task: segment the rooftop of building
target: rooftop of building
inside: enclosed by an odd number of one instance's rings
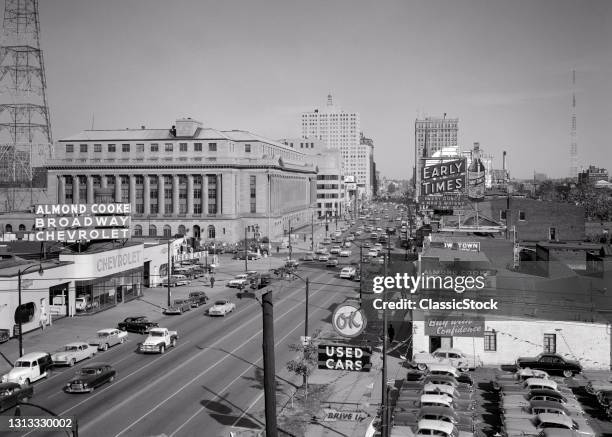
[[[38,272],[41,268],[43,271],[70,264],[73,262],[54,260],[42,260],[38,261],[28,260],[17,257],[12,257],[4,260],[0,260],[0,277],[7,278],[18,276],[20,270],[23,274],[30,274]]]

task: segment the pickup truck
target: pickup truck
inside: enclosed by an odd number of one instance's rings
[[[178,335],[176,331],[171,331],[166,328],[156,327],[150,329],[149,334],[145,341],[139,345],[139,351],[143,353],[165,353],[167,348],[176,346],[176,343],[178,339]]]

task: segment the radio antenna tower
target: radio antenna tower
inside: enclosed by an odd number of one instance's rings
[[[32,187],[33,183],[38,186],[44,177],[44,166],[52,156],[52,138],[49,111],[46,94],[46,82],[42,51],[40,45],[40,28],[38,8],[38,0],[6,0],[3,21],[3,31],[0,42],[0,184],[13,194],[12,199],[9,194],[6,210],[14,210],[16,187]]]
[[[575,70],[572,70],[572,112],[571,121],[570,144],[570,165],[569,174],[570,178],[575,179],[577,178],[577,144],[576,121],[576,98],[575,94],[576,82],[576,74]]]

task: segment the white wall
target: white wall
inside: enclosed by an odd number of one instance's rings
[[[535,356],[543,351],[543,340],[544,334],[556,334],[556,347],[558,353],[570,359],[577,359],[586,369],[610,369],[610,347],[611,337],[609,325],[558,321],[512,320],[492,320],[485,323],[486,331],[495,330],[497,333],[497,352],[484,351],[484,338],[453,337],[453,347],[461,350],[466,353],[479,355],[485,365],[513,364],[518,356]],[[424,336],[424,321],[415,321],[413,327],[414,352],[429,351],[429,336]]]

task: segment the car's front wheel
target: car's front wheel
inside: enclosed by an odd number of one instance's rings
[[[73,367],[75,365],[76,361],[74,358],[70,360],[69,365],[71,367]]]
[[[423,371],[427,370],[427,365],[423,363],[419,363],[418,365],[417,363],[417,369],[421,371]]]
[[[176,339],[172,339],[171,342],[171,346],[174,347],[176,346]]]
[[[159,350],[161,354],[164,354],[165,352],[165,345],[160,345]]]
[[[564,370],[563,372],[563,376],[567,378],[573,377],[574,373],[572,370]]]
[[[108,343],[105,343],[102,348],[103,351],[107,351],[109,347]]]

